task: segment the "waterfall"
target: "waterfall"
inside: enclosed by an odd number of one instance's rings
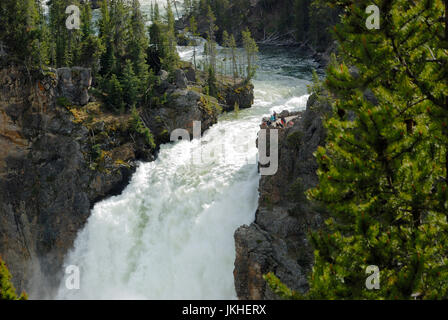
[[[201,140],[183,141],[173,144],[163,145],[156,161],[149,163],[141,163],[128,186],[121,195],[110,198],[95,205],[84,229],[79,232],[72,251],[67,254],[64,268],[71,265],[80,267],[80,290],[68,290],[63,279],[55,299],[236,299],[233,276],[235,250],[233,234],[239,226],[253,222],[257,208],[259,176],[256,163],[257,153],[255,142],[261,118],[275,111],[304,109],[308,98],[307,91],[313,65],[312,61],[300,58],[284,49],[267,49],[261,50],[257,77],[254,81],[255,89],[255,105],[250,109],[241,110],[238,115],[231,113],[220,116],[219,123],[207,130]],[[195,152],[202,152],[202,164],[192,160]]]

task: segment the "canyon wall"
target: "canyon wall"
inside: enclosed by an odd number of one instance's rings
[[[311,269],[314,261],[313,250],[307,238],[307,231],[318,228],[322,225],[326,215],[325,210],[317,204],[307,200],[304,191],[317,185],[318,181],[316,171],[318,166],[313,154],[319,146],[324,144],[326,135],[322,122],[323,115],[329,112],[331,108],[325,99],[312,95],[308,101],[306,111],[302,112],[291,128],[279,129],[279,168],[275,175],[261,177],[259,188],[260,195],[258,208],[255,221],[249,226],[242,226],[235,233],[236,256],[234,273],[235,285],[238,298],[243,300],[274,299],[279,298],[270,290],[262,276],[273,271],[277,277],[291,289],[304,293],[308,288],[307,276]],[[274,129],[266,129],[269,142],[269,131]]]

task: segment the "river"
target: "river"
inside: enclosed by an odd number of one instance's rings
[[[298,56],[293,49],[264,47],[260,50],[257,75],[253,82],[255,87],[255,102],[252,108],[221,115],[218,123],[206,131],[202,139],[163,145],[156,161],[140,164],[130,183],[121,195],[110,198],[95,205],[84,229],[78,234],[73,250],[67,254],[64,267],[71,265],[80,267],[80,290],[68,290],[63,279],[55,299],[236,299],[233,275],[235,250],[233,234],[238,227],[253,222],[257,208],[259,176],[256,163],[257,153],[255,142],[261,118],[275,111],[304,109],[308,98],[307,86],[310,82],[313,68],[318,68],[314,61]],[[179,48],[181,58],[188,59],[192,51],[188,48]],[[204,162],[193,161],[193,153],[203,151]]]

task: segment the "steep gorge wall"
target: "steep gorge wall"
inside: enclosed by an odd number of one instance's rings
[[[235,285],[238,298],[243,300],[274,299],[279,298],[270,290],[262,276],[273,271],[277,277],[290,288],[303,293],[307,291],[308,287],[307,276],[311,269],[314,261],[313,250],[307,238],[307,230],[319,228],[323,223],[326,213],[320,206],[307,200],[303,192],[317,185],[318,181],[316,171],[318,167],[313,154],[319,146],[324,144],[326,135],[322,122],[322,116],[331,110],[329,104],[323,99],[318,99],[315,94],[308,99],[307,108],[291,128],[279,129],[279,167],[277,173],[272,176],[262,176],[259,187],[260,197],[255,222],[248,226],[242,226],[235,233],[236,256],[234,273]]]
[[[86,156],[91,151],[88,142],[89,131],[83,125],[74,123],[72,114],[65,108],[58,105],[56,101],[62,88],[74,89],[64,85],[72,85],[70,71],[60,72],[51,72],[37,81],[32,80],[17,68],[7,68],[0,71],[0,144],[1,148],[0,163],[0,253],[13,274],[13,280],[17,288],[24,289],[52,287],[56,284],[65,253],[72,245],[78,231],[83,226],[89,215],[90,209],[95,201],[119,191],[125,186],[135,167],[116,166],[106,173],[91,170]],[[49,292],[35,292],[42,297]],[[80,69],[87,76],[91,75],[89,71]]]

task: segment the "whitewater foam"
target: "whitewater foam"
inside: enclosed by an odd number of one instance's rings
[[[274,77],[269,63],[265,63],[262,51],[260,59],[260,68],[255,84],[255,105],[236,114],[231,113],[220,116],[219,123],[207,130],[202,140],[182,141],[175,144],[163,145],[156,161],[140,164],[129,185],[122,194],[96,204],[84,229],[79,233],[72,251],[67,255],[64,266],[75,265],[80,268],[81,280],[79,290],[67,290],[63,278],[55,299],[236,299],[233,276],[235,249],[233,234],[238,227],[253,222],[257,208],[259,176],[256,163],[257,153],[255,142],[261,118],[274,111],[304,109],[308,97],[306,88],[312,73],[298,75],[303,79],[288,76],[283,77],[278,72]],[[232,161],[215,158],[205,164],[195,164],[191,159],[192,152],[204,145],[205,140],[207,145],[218,148],[225,143],[231,143],[233,148],[244,150],[245,157],[241,157],[241,152],[228,155]],[[280,52],[276,59],[284,59]]]

